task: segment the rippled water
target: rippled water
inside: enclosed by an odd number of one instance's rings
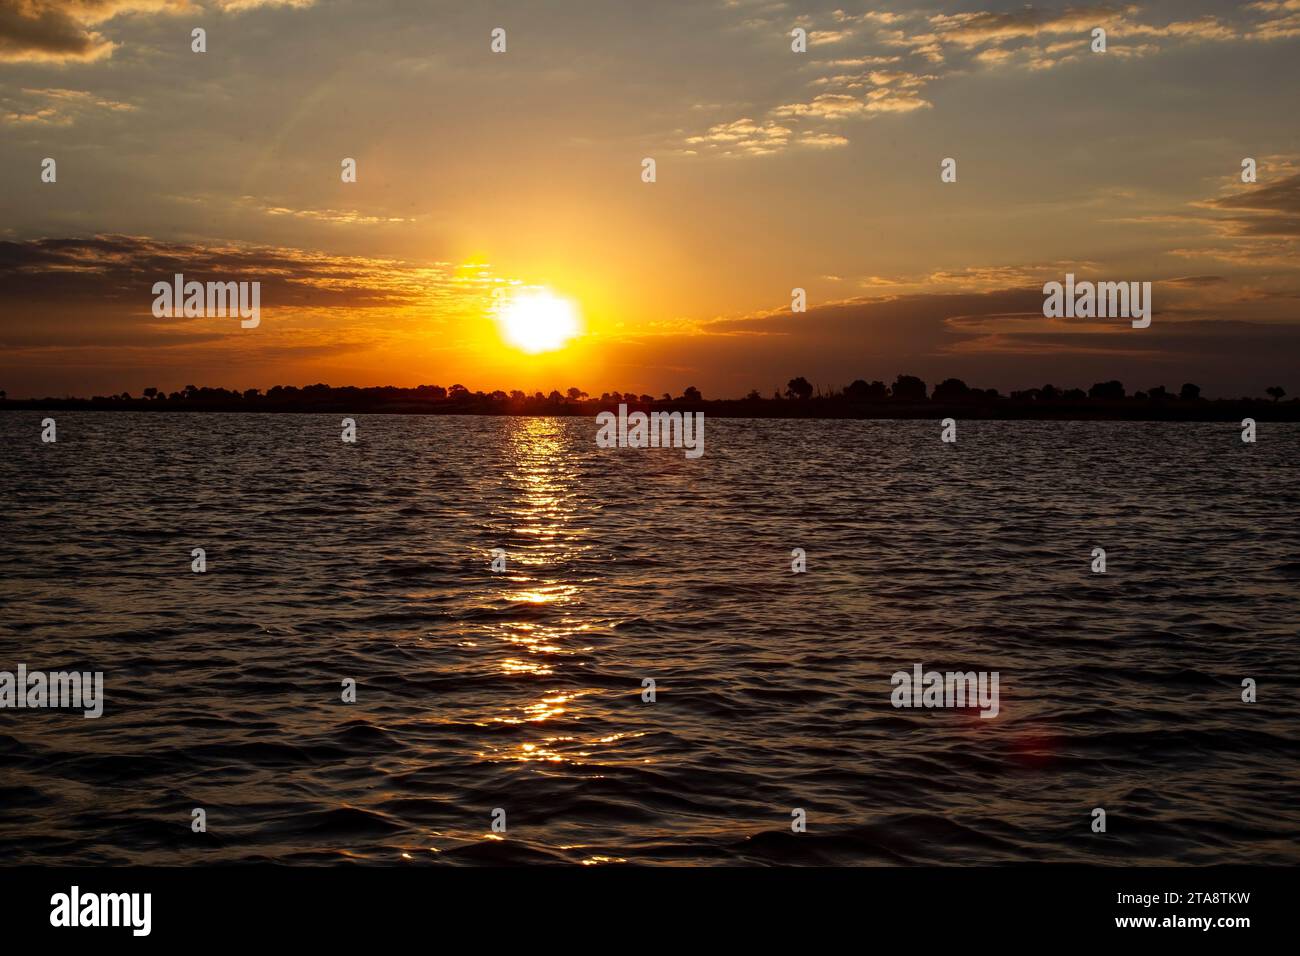
[[[708,420],[706,456],[688,461],[680,451],[596,449],[592,419],[360,416],[358,444],[342,444],[338,416],[57,413],[58,444],[39,442],[41,412],[0,414],[0,670],[85,668],[106,672],[106,714],[0,709],[0,858],[9,863],[375,862],[944,863],[1039,861],[1122,863],[1296,862],[1300,812],[1297,732],[1300,426],[1262,424],[1257,445],[1242,444],[1235,426],[1202,424],[961,422],[957,445],[941,444],[936,422]],[[1001,713],[892,708],[890,674],[918,663],[927,669],[999,671]],[[191,833],[191,808],[207,808],[208,833]],[[1095,546],[1107,549],[1108,574],[1088,571]],[[791,833],[791,808],[807,810],[808,833]],[[807,550],[808,573],[790,573],[793,547]],[[207,574],[190,572],[193,547],[207,550]],[[1258,681],[1258,702],[1240,701],[1242,678]],[[1108,832],[1091,832],[1092,808],[1107,809]],[[506,573],[490,571],[491,548],[509,553]],[[358,681],[358,702],[342,703],[340,682]],[[507,811],[504,839],[489,828],[496,807]],[[642,679],[657,681],[657,701],[642,702]]]

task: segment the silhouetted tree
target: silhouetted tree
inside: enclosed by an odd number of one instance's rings
[[[1061,396],[1061,391],[1051,384],[1046,384],[1039,391],[1039,396],[1042,401],[1053,401],[1058,400]]]
[[[1169,397],[1166,387],[1162,385],[1152,387],[1148,391],[1148,395],[1151,400],[1156,401],[1162,401]]]
[[[857,379],[844,389],[844,395],[851,401],[863,402],[868,401],[882,401],[888,397],[888,388],[878,380],[868,383],[864,380]]]
[[[846,398],[852,401],[864,401],[869,391],[870,387],[866,381],[861,379],[857,379],[844,388],[844,394]]]
[[[688,401],[697,402],[704,400],[702,394],[698,388],[692,385],[687,387],[683,393],[683,399]]]
[[[1070,401],[1080,401],[1086,399],[1088,395],[1082,390],[1077,388],[1073,388],[1065,391],[1062,396],[1063,400]]]
[[[1089,389],[1088,398],[1095,400],[1119,400],[1125,398],[1125,391],[1122,383],[1116,380],[1095,384]]]
[[[1186,383],[1181,386],[1179,397],[1180,399],[1186,401],[1194,401],[1199,399],[1201,390],[1199,386],[1191,383]]]
[[[469,396],[469,390],[464,386],[460,384],[455,384],[449,388],[448,396],[453,400],[461,400]]]
[[[813,386],[804,377],[800,376],[789,381],[785,393],[786,397],[792,400],[797,399],[804,400],[811,398],[813,391]]]
[[[1279,401],[1286,393],[1284,388],[1280,386],[1273,386],[1266,389],[1266,393],[1273,398],[1274,402]]]
[[[925,382],[916,376],[908,375],[898,375],[891,391],[893,398],[898,401],[925,401],[927,390]]]
[[[146,387],[142,393],[143,397],[147,399],[153,399],[157,397],[158,391],[156,387]]]
[[[959,401],[970,397],[971,390],[964,381],[954,378],[949,378],[938,384],[932,394],[932,399],[936,401]]]
[[[749,393],[746,396],[746,400],[751,401],[761,401],[761,396],[757,389],[751,389]]]
[[[570,387],[567,391],[567,396],[570,401],[577,402],[587,398],[589,394],[576,387]]]

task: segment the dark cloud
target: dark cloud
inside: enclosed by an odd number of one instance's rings
[[[112,44],[88,26],[114,14],[110,3],[79,3],[72,0],[0,0],[0,61],[88,61],[111,55]]]
[[[795,314],[789,312],[709,323],[707,336],[690,339],[691,366],[680,371],[684,379],[726,367],[727,393],[740,394],[754,386],[765,392],[799,374],[820,385],[840,387],[858,377],[890,381],[899,373],[916,374],[932,382],[954,375],[973,384],[1007,391],[1050,382],[1066,387],[1119,377],[1136,390],[1164,381],[1198,381],[1211,394],[1256,394],[1265,378],[1291,386],[1297,383],[1294,356],[1300,353],[1300,322],[1254,322],[1215,317],[1191,319],[1173,318],[1174,307],[1186,307],[1201,286],[1219,287],[1210,275],[1155,285],[1156,308],[1151,328],[1134,330],[1123,319],[1110,325],[1093,321],[1048,322],[1042,318],[1042,288],[1000,290],[976,294],[921,294],[839,303]],[[641,358],[657,368],[681,364],[681,340],[640,342]],[[1219,315],[1207,309],[1197,314]]]
[[[1227,218],[1237,234],[1258,237],[1281,236],[1300,236],[1300,172],[1273,183],[1251,185],[1229,196],[1211,200],[1205,204],[1217,209],[1238,213]]]
[[[170,281],[177,272],[196,281],[261,281],[263,303],[291,306],[359,308],[378,305],[398,305],[414,300],[422,290],[393,280],[399,264],[384,260],[334,256],[267,246],[166,243],[144,237],[104,235],[87,238],[49,238],[25,241],[0,241],[0,295],[12,306],[28,304],[46,308],[63,305],[116,303],[148,313],[153,300],[152,287],[156,281]]]

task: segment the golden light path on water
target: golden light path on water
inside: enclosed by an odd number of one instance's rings
[[[578,476],[571,449],[564,447],[558,422],[541,418],[511,419],[509,441],[511,463],[504,479],[518,490],[510,515],[511,531],[528,539],[530,544],[509,554],[508,570],[499,575],[498,600],[520,609],[523,618],[532,607],[562,611],[560,624],[521,618],[501,626],[497,637],[513,652],[498,662],[500,672],[512,678],[550,677],[593,649],[582,637],[594,625],[581,617],[582,590],[578,584],[557,579],[554,567],[583,549],[583,524],[579,513]],[[490,719],[493,724],[536,727],[540,732],[503,749],[478,753],[481,760],[497,763],[579,766],[590,762],[595,747],[610,745],[628,734],[607,734],[585,743],[580,735],[544,732],[547,726],[562,721],[569,726],[583,718],[583,698],[600,696],[599,688],[576,689],[557,687]],[[623,862],[622,858],[596,854],[582,859],[583,865]],[[500,841],[506,836],[491,831],[478,834],[483,840]],[[581,844],[566,844],[562,849],[582,850]]]
[[[578,514],[577,475],[571,454],[560,439],[560,424],[547,418],[512,419],[509,442],[513,464],[505,479],[519,487],[518,505],[511,516],[515,532],[532,538],[533,546],[511,557],[511,570],[501,575],[500,598],[512,605],[528,608],[545,606],[577,612],[582,601],[579,585],[556,580],[551,569],[558,560],[581,549],[582,525]],[[561,625],[522,620],[506,625],[499,638],[520,653],[501,660],[500,669],[508,675],[553,676],[569,659],[592,650],[581,638],[592,625],[566,612]],[[577,690],[555,688],[508,714],[492,718],[495,723],[517,725],[581,720],[580,702],[584,697],[600,693],[597,689]],[[582,763],[590,756],[571,735],[545,735],[517,744],[513,749],[481,756],[486,760],[534,763]],[[563,753],[555,745],[565,745]]]

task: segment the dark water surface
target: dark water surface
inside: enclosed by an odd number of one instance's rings
[[[359,416],[357,445],[342,444],[338,416],[57,413],[58,444],[39,442],[41,413],[0,413],[0,670],[80,668],[105,671],[105,715],[0,709],[0,860],[6,863],[378,862],[947,863],[1058,861],[1110,863],[1300,862],[1300,638],[1300,426],[1261,423],[1258,444],[1243,444],[1232,424],[961,422],[957,445],[942,445],[937,422],[707,420],[705,457],[688,461],[680,450],[596,449],[593,419]],[[919,662],[927,669],[1000,672],[1000,715],[892,708],[890,674]],[[206,807],[209,833],[190,832],[191,808]],[[1090,574],[1091,550],[1107,549],[1108,574]],[[790,573],[794,547],[807,549],[808,574]],[[190,572],[193,547],[207,549],[207,574]],[[1108,833],[1091,832],[1092,808],[1107,809]],[[508,551],[507,572],[491,573],[491,548]],[[358,681],[358,703],[342,703],[340,681]],[[808,812],[808,833],[790,832],[794,807]],[[489,830],[496,807],[508,814],[504,839]],[[1244,677],[1258,681],[1258,702],[1240,701]],[[657,702],[641,701],[643,678],[657,681]]]

